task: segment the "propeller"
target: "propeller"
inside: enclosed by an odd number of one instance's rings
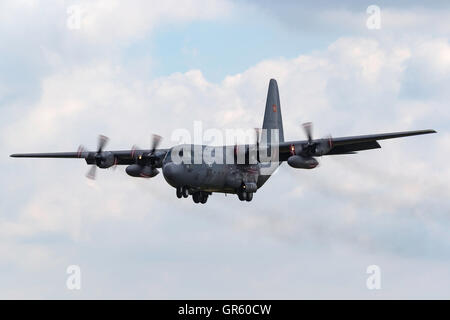
[[[313,126],[312,122],[307,122],[302,125],[308,140],[308,143],[303,147],[302,148],[302,153],[307,156],[312,156],[314,155],[316,150],[316,146],[313,142]]]
[[[87,171],[86,177],[92,180],[95,180],[96,179],[96,175],[97,167],[96,165],[92,165],[88,172]]]
[[[104,149],[108,142],[109,138],[103,135],[99,135],[98,140],[97,146],[97,150],[93,157],[95,164],[93,164],[86,175],[86,177],[90,179],[95,180],[96,177],[97,167],[106,168],[116,165],[116,160],[113,154],[109,152],[104,152]],[[86,152],[83,146],[79,146],[78,152],[80,156],[85,152]]]
[[[101,153],[108,142],[109,140],[109,138],[103,135],[99,135],[98,140],[98,148],[97,153]]]
[[[86,149],[83,145],[80,145],[77,152],[79,158],[82,158],[84,154],[87,150]]]
[[[131,149],[131,157],[134,158],[135,158],[136,152],[137,151],[141,150],[140,149],[137,145],[133,145]]]
[[[149,155],[153,155],[155,151],[159,145],[162,139],[162,137],[158,135],[154,134],[152,136],[152,141],[151,146],[152,144],[151,150]]]
[[[308,139],[308,143],[311,144],[313,139],[313,133],[312,135],[313,130],[313,126],[311,122],[308,122],[303,124],[303,128],[305,132]]]
[[[160,157],[154,155],[162,139],[160,135],[152,134],[151,145],[150,151],[147,154],[138,147],[139,146],[133,145],[131,155],[135,160],[137,165],[141,166],[142,169],[146,167],[152,170],[157,170],[155,167]]]
[[[302,125],[308,140],[308,143],[302,146],[301,152],[304,156],[308,157],[317,156],[321,156],[327,153],[331,150],[332,146],[332,139],[331,135],[329,135],[323,139],[317,140],[319,141],[314,142],[313,137],[313,125],[310,121]]]

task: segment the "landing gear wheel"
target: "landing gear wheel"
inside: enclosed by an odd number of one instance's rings
[[[185,186],[184,185],[181,189],[181,191],[182,197],[187,198],[189,195],[188,188]]]
[[[195,192],[192,196],[194,203],[199,203],[200,201],[200,192]]]
[[[204,204],[206,203],[208,198],[208,194],[204,193],[202,193],[200,198],[200,202],[203,204]]]
[[[238,197],[240,201],[244,201],[245,199],[245,193],[241,191],[238,192]]]
[[[248,202],[252,201],[253,197],[253,193],[246,193],[246,201]]]
[[[181,187],[177,187],[176,190],[176,194],[177,198],[180,198],[178,199],[182,198],[182,191]]]

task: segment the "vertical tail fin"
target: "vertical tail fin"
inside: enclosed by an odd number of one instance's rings
[[[272,129],[278,129],[279,142],[284,142],[284,137],[281,110],[279,94],[278,87],[277,83],[275,79],[271,79],[269,85],[265,111],[263,124],[262,141],[267,141],[268,144],[272,143],[271,138],[271,133]]]

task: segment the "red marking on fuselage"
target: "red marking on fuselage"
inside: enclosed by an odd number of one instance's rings
[[[277,105],[275,104],[272,105],[273,112],[277,112]]]

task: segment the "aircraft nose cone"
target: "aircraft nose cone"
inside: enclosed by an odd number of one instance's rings
[[[183,169],[181,165],[176,164],[172,163],[167,163],[163,168],[163,173],[164,177],[169,184],[175,187],[179,186]]]

